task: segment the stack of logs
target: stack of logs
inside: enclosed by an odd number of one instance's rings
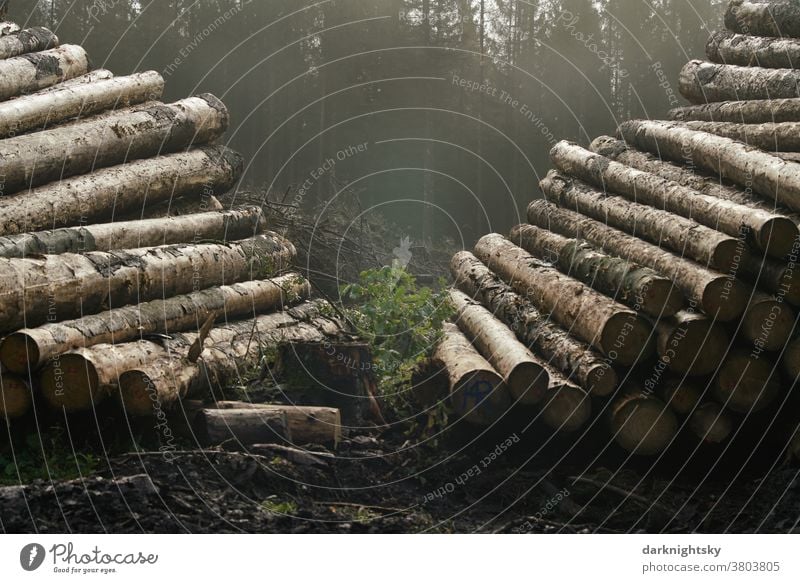
[[[587,149],[564,140],[551,149],[553,169],[539,184],[545,199],[529,203],[526,224],[513,228],[507,238],[499,234],[486,235],[471,252],[458,253],[450,264],[456,287],[451,294],[458,314],[434,354],[447,371],[454,408],[468,420],[485,424],[498,422],[513,401],[538,407],[540,418],[557,430],[573,431],[584,426],[599,408],[618,445],[638,454],[662,453],[683,427],[704,442],[722,443],[731,438],[743,421],[758,414],[770,419],[786,405],[800,370],[800,340],[794,337],[800,294],[800,163],[794,161],[800,148],[800,9],[796,0],[731,0],[725,20],[728,31],[713,34],[707,46],[710,62],[692,61],[681,72],[680,91],[693,105],[670,111],[670,121],[636,120],[620,124],[617,137],[601,136]],[[793,451],[800,454],[800,440],[795,432]]]
[[[0,25],[0,337],[0,419],[11,425],[38,408],[75,413],[115,400],[129,416],[156,416],[188,399],[206,397],[211,386],[235,384],[244,373],[258,366],[264,353],[285,342],[324,342],[342,335],[327,303],[310,299],[309,281],[288,270],[296,254],[294,246],[280,235],[266,230],[260,207],[225,210],[216,197],[232,189],[244,169],[241,156],[218,142],[230,121],[224,103],[208,93],[169,104],[161,103],[165,79],[154,71],[119,78],[104,70],[92,70],[83,47],[63,43],[46,28],[24,29],[4,21]],[[338,442],[341,429],[338,410],[324,407],[238,406],[193,407],[201,432],[210,442],[233,438],[248,442]]]

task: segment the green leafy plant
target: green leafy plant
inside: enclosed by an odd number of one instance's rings
[[[99,459],[94,455],[86,451],[74,451],[70,448],[61,428],[54,428],[40,435],[32,433],[16,438],[13,450],[10,444],[0,450],[0,485],[12,485],[30,482],[37,479],[48,480],[68,480],[93,473],[99,465]]]
[[[418,286],[415,278],[404,269],[397,267],[385,267],[361,272],[359,283],[343,286],[342,295],[345,300],[353,303],[355,307],[349,311],[349,316],[362,336],[372,345],[374,362],[380,394],[389,404],[397,409],[402,409],[406,401],[401,387],[407,387],[414,366],[428,355],[441,335],[443,322],[454,313],[443,280],[434,288]]]

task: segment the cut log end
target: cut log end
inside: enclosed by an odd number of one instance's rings
[[[781,258],[785,256],[791,252],[798,237],[798,225],[788,217],[778,216],[771,219],[767,220],[759,234],[757,245],[772,257]]]
[[[39,350],[35,340],[22,331],[9,335],[0,342],[0,361],[6,369],[17,374],[26,375],[34,369],[40,358]]]
[[[8,421],[22,417],[31,409],[32,403],[32,396],[31,389],[23,379],[5,373],[0,375],[0,419],[4,419]]]
[[[698,376],[706,375],[715,371],[724,358],[729,345],[729,339],[724,330],[705,317],[689,318],[670,328],[666,326],[660,329],[659,346],[659,354],[670,370],[676,373]]]
[[[136,417],[153,415],[161,405],[158,397],[158,393],[152,380],[144,371],[136,370],[131,370],[124,373],[119,377],[120,399],[126,413]]]
[[[514,399],[522,403],[531,405],[539,403],[545,397],[549,384],[549,373],[541,366],[532,362],[522,362],[509,374],[505,381],[509,391]]]
[[[721,368],[714,387],[717,399],[730,410],[740,413],[756,412],[764,409],[774,401],[780,391],[780,384],[776,376],[773,372],[771,363],[761,356],[739,350],[731,353]]]
[[[590,368],[586,373],[586,387],[584,387],[590,394],[601,397],[610,395],[617,389],[619,380],[616,372],[610,365],[603,363],[598,363]]]
[[[682,309],[684,302],[684,297],[682,293],[675,285],[672,281],[665,278],[666,279],[656,279],[650,282],[642,298],[638,298],[643,312],[658,318],[667,317],[672,316]]]
[[[702,298],[702,309],[706,314],[723,322],[729,322],[742,315],[747,305],[749,295],[744,285],[732,278],[720,276],[719,278],[709,283],[705,288]]]
[[[551,389],[546,401],[542,408],[542,419],[550,427],[556,430],[566,432],[577,431],[587,423],[591,416],[591,400],[587,393],[575,385],[565,383],[555,389]]]
[[[730,436],[734,429],[734,424],[732,419],[718,403],[709,402],[701,405],[696,409],[689,419],[689,428],[694,434],[706,443],[718,444],[726,441]]]
[[[777,299],[769,299],[750,306],[745,314],[741,325],[743,335],[751,342],[763,350],[772,351],[780,350],[790,338],[795,325],[795,313],[788,305]]]
[[[450,398],[452,406],[458,415],[467,421],[479,425],[490,425],[503,415],[508,409],[511,404],[507,388],[495,372],[488,371],[475,371],[459,381],[452,389]]]
[[[643,320],[630,312],[620,312],[610,317],[603,328],[600,340],[600,346],[605,354],[620,364],[626,366],[632,365],[639,360],[648,359],[654,351],[654,341],[651,327]]]
[[[55,359],[45,366],[40,375],[40,386],[44,398],[50,406],[71,412],[89,409],[106,395],[99,391],[99,377],[94,367],[83,356],[76,354],[67,354]]]
[[[660,400],[649,397],[639,396],[629,396],[623,398],[614,405],[612,413],[612,427],[615,441],[626,450],[632,453],[642,455],[654,455],[663,451],[671,442],[677,433],[678,423],[674,414]]]

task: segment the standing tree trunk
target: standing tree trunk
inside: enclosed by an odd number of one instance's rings
[[[800,71],[793,69],[771,69],[711,63],[699,60],[692,60],[685,65],[681,71],[679,79],[679,91],[691,103],[696,104],[740,100],[754,100],[780,98],[800,98]]]
[[[211,142],[223,134],[229,125],[228,113],[223,103],[209,93],[170,104],[155,104],[138,106],[75,122],[33,134],[6,139],[0,142],[0,173],[6,176],[6,194],[25,188],[38,185],[128,161],[179,151],[191,145]]]
[[[777,36],[800,37],[800,7],[795,0],[731,0],[725,13],[724,22],[727,29],[731,31],[743,34],[761,36]]]
[[[631,202],[621,197],[610,195],[584,184],[575,184],[580,188],[571,188],[558,191],[556,196],[545,190],[545,198],[561,207],[565,207],[597,220],[602,221],[607,225],[671,250],[721,272],[729,270],[737,260],[738,240],[732,237],[666,211]],[[551,170],[545,179],[551,181],[564,177]]]
[[[800,150],[800,122],[792,122],[749,124],[726,122],[720,122],[690,121],[685,123],[685,127],[697,131],[705,132],[739,141],[749,145],[772,152],[786,151],[793,152]]]
[[[795,68],[800,61],[800,40],[796,39],[769,37],[765,38],[743,34],[738,34],[728,31],[719,31],[712,34],[706,46],[706,54],[710,61],[717,63],[752,67],[751,66],[770,68]]]
[[[27,375],[58,355],[75,348],[84,348],[104,343],[115,344],[132,341],[152,334],[166,334],[200,328],[210,315],[215,315],[216,319],[229,319],[271,311],[308,298],[310,294],[310,284],[298,274],[289,274],[274,279],[249,281],[228,286],[215,287],[185,295],[141,303],[58,323],[48,323],[40,327],[23,329],[4,338],[0,343],[0,361],[8,370]]]
[[[662,362],[673,372],[688,375],[706,375],[715,371],[724,358],[729,347],[730,339],[723,329],[706,316],[688,311],[682,311],[672,317],[662,320],[657,325],[657,352]]]
[[[587,243],[574,239],[566,238],[550,231],[529,225],[518,225],[511,230],[510,240],[544,261],[554,261],[562,272],[574,277],[604,294],[648,315],[658,318],[672,316],[683,306],[683,296],[671,280],[662,276],[651,269],[605,253]]]
[[[234,185],[242,173],[243,159],[239,154],[223,146],[197,148],[186,152],[128,163],[46,185],[12,197],[0,197],[0,231],[5,236],[61,227],[80,225],[85,221],[102,222],[111,214],[117,216],[137,211],[141,213],[143,207],[183,195],[199,197],[203,195],[222,194]]]
[[[561,209],[543,200],[537,200],[528,205],[528,221],[537,226],[549,229],[568,237],[582,238],[610,253],[652,268],[676,283],[692,306],[701,308],[703,312],[722,321],[732,321],[744,312],[748,295],[745,287],[734,278],[707,269],[696,263],[689,261],[648,243],[572,211]],[[545,178],[540,185],[542,189],[556,196],[559,190],[576,187],[565,179]]]
[[[735,412],[745,414],[762,410],[773,402],[781,390],[781,385],[773,364],[763,355],[757,355],[742,349],[730,351],[715,380],[714,387],[716,399],[727,408]]]
[[[72,227],[5,237],[0,237],[0,257],[19,258],[34,255],[76,253],[129,249],[205,241],[235,241],[254,236],[264,230],[265,222],[261,207],[249,207],[242,210],[193,214],[173,218],[140,220],[98,224],[84,227]]]
[[[537,404],[545,397],[550,382],[549,375],[542,362],[517,340],[515,334],[481,305],[472,301],[461,292],[452,289],[449,296],[457,311],[456,322],[463,332],[476,348],[502,376],[509,391],[514,399],[525,404]]]
[[[228,244],[180,245],[110,252],[93,252],[81,255],[69,254],[32,259],[0,259],[0,331],[9,332],[25,326],[32,327],[48,321],[52,322],[158,298],[169,297],[215,286],[271,276],[290,265],[296,255],[295,247],[280,235],[268,233],[250,239]]]
[[[0,138],[6,138],[54,125],[73,118],[90,116],[104,111],[133,105],[160,99],[163,93],[164,85],[164,78],[156,72],[150,71],[129,76],[67,86],[53,86],[52,90],[21,97],[8,102],[0,103]]]
[[[611,359],[623,365],[630,365],[641,358],[646,360],[652,352],[653,346],[650,326],[633,311],[540,261],[498,234],[490,234],[480,239],[475,247],[475,255],[519,292],[529,297],[536,307],[549,314],[560,326],[567,327],[579,338],[595,347]]]
[[[775,99],[740,101],[728,101],[683,107],[671,109],[668,113],[669,119],[677,121],[706,121],[743,123],[748,124],[790,122],[800,121],[800,98]]]
[[[638,170],[575,145],[562,141],[551,150],[551,159],[560,170],[595,186],[615,192],[630,200],[657,208],[663,217],[670,218],[663,211],[674,213],[732,237],[741,237],[743,233],[760,248],[775,257],[783,257],[790,251],[794,242],[800,235],[797,225],[787,218],[771,212],[761,211],[709,196],[656,175]],[[690,238],[676,236],[674,240],[677,245]],[[703,238],[709,235],[707,228],[697,234]],[[687,228],[696,227],[695,223],[686,223]],[[637,221],[635,227],[637,232],[642,225]],[[692,253],[686,242],[688,255]],[[663,234],[667,229],[658,232]]]
[[[454,324],[445,323],[443,336],[434,351],[434,358],[442,363],[447,372],[450,389],[450,401],[453,408],[460,417],[469,422],[481,425],[491,425],[503,416],[512,404],[507,388],[499,374],[474,348],[469,341]]]
[[[660,400],[638,391],[633,391],[615,398],[610,407],[611,427],[614,439],[621,447],[632,453],[640,455],[655,455],[667,448],[677,434],[678,422],[671,410]]]
[[[619,128],[620,137],[636,147],[658,154],[668,159],[683,162],[690,160],[701,169],[718,174],[722,178],[754,191],[760,195],[783,204],[794,210],[800,210],[800,164],[787,162],[778,157],[730,139],[688,129],[674,122],[642,121],[625,121]]]
[[[553,323],[549,316],[537,310],[530,301],[515,292],[471,253],[464,251],[455,254],[451,261],[450,268],[457,287],[471,297],[479,301],[504,322],[525,342],[551,365],[582,387],[586,392],[600,396],[607,396],[617,389],[617,375],[605,358],[587,345],[577,340]]]
[[[12,35],[0,36],[0,60],[7,59],[30,53],[44,51],[55,48],[59,45],[59,41],[56,35],[48,29],[41,27],[35,27],[20,31]]]
[[[57,48],[41,52],[24,55],[0,61],[0,101],[4,101],[17,96],[37,91],[75,77],[88,73],[90,66],[88,55],[82,47],[74,45],[63,45]]]

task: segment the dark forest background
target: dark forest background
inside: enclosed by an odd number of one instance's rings
[[[321,0],[44,0],[36,2],[12,1],[10,17],[21,24],[49,26],[66,42],[85,45],[97,66],[108,68],[120,75],[151,68],[162,72],[167,80],[167,99],[172,101],[199,92],[212,92],[224,100],[232,113],[232,127],[225,139],[249,161],[241,189],[268,190],[280,198],[291,187],[290,199],[317,208],[343,190],[357,195],[362,208],[385,215],[415,238],[436,241],[438,236],[470,238],[517,223],[529,198],[536,196],[538,178],[548,170],[547,150],[560,138],[586,143],[599,134],[612,132],[619,120],[632,117],[660,117],[677,103],[677,75],[684,62],[701,55],[709,33],[721,26],[722,0]]]

